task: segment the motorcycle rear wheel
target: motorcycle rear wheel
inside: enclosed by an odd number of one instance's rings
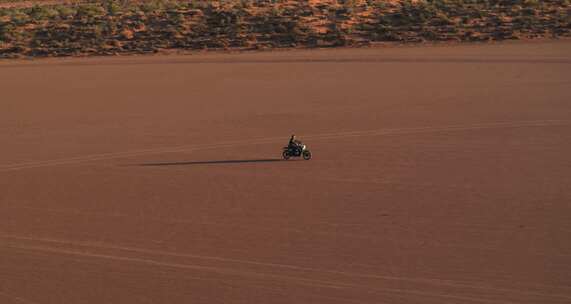
[[[284,160],[286,160],[290,159],[291,156],[287,150],[285,151],[283,151],[282,155]]]

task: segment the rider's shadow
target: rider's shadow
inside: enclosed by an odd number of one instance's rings
[[[235,164],[258,163],[271,163],[284,161],[281,159],[241,159],[239,160],[222,160],[200,161],[190,161],[168,162],[163,162],[147,163],[137,164],[140,166],[156,167],[163,166],[181,166],[204,165],[226,165]]]

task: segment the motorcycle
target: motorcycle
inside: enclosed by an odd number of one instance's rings
[[[306,145],[301,145],[297,146],[287,146],[283,148],[283,152],[282,155],[285,160],[287,160],[291,158],[292,157],[303,157],[304,160],[310,160],[312,156],[311,151],[307,149]]]

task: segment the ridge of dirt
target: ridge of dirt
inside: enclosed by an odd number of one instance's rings
[[[333,1],[226,1],[110,1],[0,1],[0,58],[106,55],[155,53],[167,50],[246,50],[351,46],[364,46],[381,43],[478,42],[571,37],[571,4],[565,0],[543,1],[479,1],[474,3],[466,1]]]

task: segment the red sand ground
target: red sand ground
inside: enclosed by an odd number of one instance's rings
[[[0,303],[520,303],[571,303],[571,43],[567,42],[283,52],[267,53],[50,60],[0,63]],[[292,131],[301,136],[314,152],[313,161],[275,161]]]

